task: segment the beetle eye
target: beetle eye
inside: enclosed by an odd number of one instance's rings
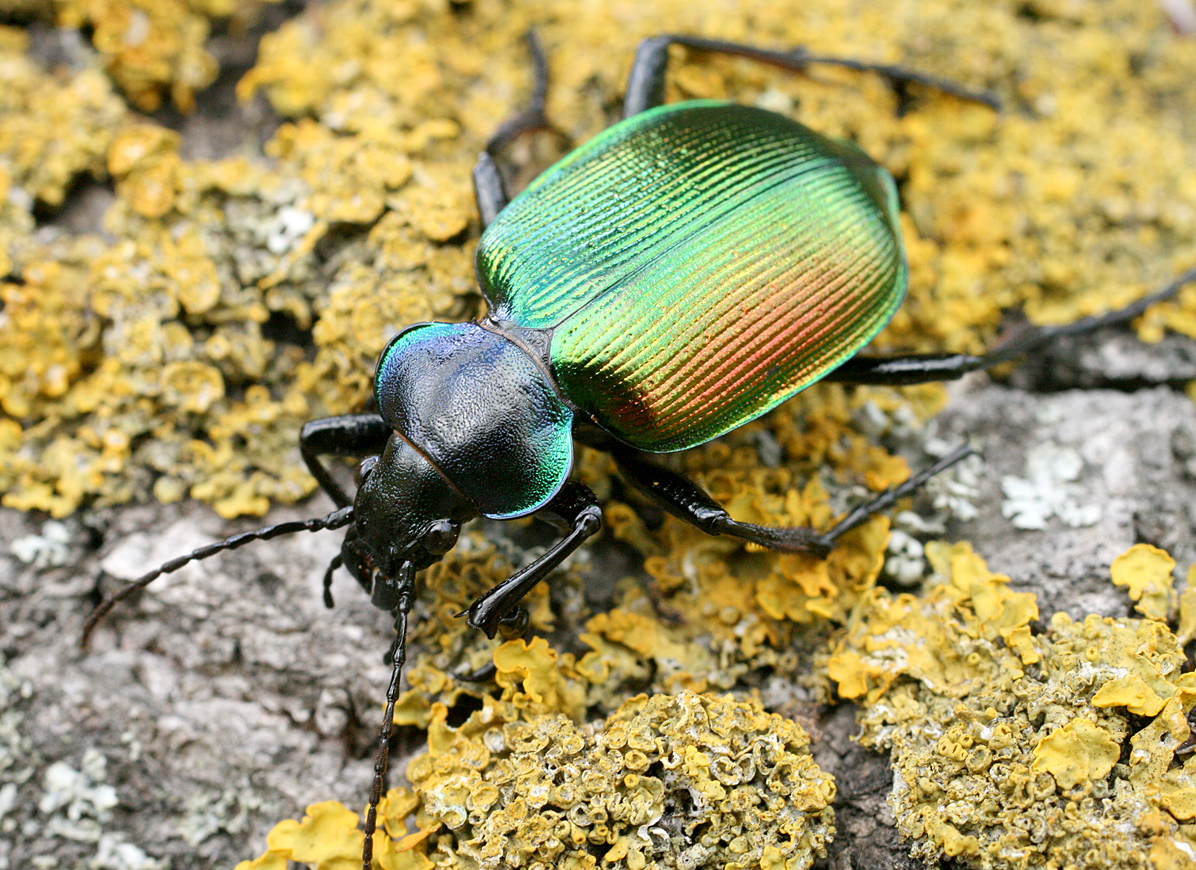
[[[442,555],[451,550],[457,541],[459,532],[459,525],[453,521],[441,519],[430,524],[422,539],[422,545],[429,552],[436,555]]]
[[[364,458],[359,464],[355,470],[354,475],[355,486],[359,488],[361,487],[379,460],[379,456],[375,455]]]

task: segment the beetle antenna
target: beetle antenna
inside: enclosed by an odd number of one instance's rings
[[[363,870],[370,870],[373,858],[373,837],[377,824],[377,810],[381,799],[384,779],[387,768],[394,713],[402,672],[406,657],[406,640],[407,620],[412,601],[414,584],[414,564],[405,561],[400,568],[398,579],[398,596],[394,611],[395,638],[393,646],[393,669],[386,696],[386,705],[375,758],[374,775],[364,827],[364,838],[362,858]]]
[[[323,597],[323,601],[327,609],[333,609],[335,605],[331,591],[334,572],[339,568],[343,566],[343,559],[342,555],[338,553],[331,561],[324,575],[322,583]]]
[[[84,624],[79,645],[86,649],[92,633],[99,621],[118,603],[164,574],[171,573],[194,561],[202,560],[221,552],[238,548],[253,541],[266,540],[285,535],[306,531],[317,531],[337,529],[347,525],[354,520],[353,506],[345,506],[323,517],[279,523],[236,535],[201,547],[188,554],[172,559],[150,572],[129,583],[103,600],[95,609]]]
[[[856,507],[823,536],[832,543],[844,533],[858,526],[873,515],[888,509],[899,499],[911,494],[933,477],[976,452],[968,445],[964,444],[899,485],[888,490],[870,502]]]

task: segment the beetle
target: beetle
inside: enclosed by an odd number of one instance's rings
[[[506,190],[495,156],[513,138],[542,125],[547,75],[543,54],[532,39],[537,81],[532,108],[499,129],[480,156],[473,177],[483,231],[475,258],[487,314],[466,324],[422,323],[403,330],[381,351],[374,380],[377,411],[309,421],[300,431],[300,454],[337,509],[324,517],[274,525],[225,539],[168,562],[105,599],[85,624],[83,642],[110,607],[166,572],[253,541],[304,531],[345,528],[343,547],[324,575],[325,603],[331,606],[331,574],[342,565],[394,620],[393,662],[365,825],[364,868],[369,869],[416,575],[453,549],[463,523],[480,516],[503,520],[534,514],[565,533],[545,553],[476,599],[461,616],[489,636],[523,633],[527,618],[520,599],[601,527],[602,510],[594,493],[570,477],[575,439],[609,451],[623,476],[666,511],[714,535],[728,534],[773,550],[826,554],[840,536],[971,452],[963,446],[903,484],[849,513],[831,529],[765,527],[737,521],[697,485],[646,457],[701,445],[760,416],[818,380],[899,385],[954,378],[1022,356],[1057,338],[1129,320],[1196,277],[1196,269],[1129,307],[1061,327],[1032,328],[983,355],[925,354],[883,358],[857,355],[889,321],[904,297],[908,276],[899,223],[896,181],[887,171],[851,143],[829,139],[788,118],[757,108],[706,99],[666,105],[663,97],[669,45],[726,53],[798,70],[819,62],[879,73],[899,84],[920,82],[966,99],[996,104],[985,95],[899,68],[670,34],[641,42],[632,67],[621,121],[555,163],[512,200]],[[321,460],[330,455],[361,457],[351,498]]]

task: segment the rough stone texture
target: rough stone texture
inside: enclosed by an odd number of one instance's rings
[[[939,420],[941,437],[971,439],[985,459],[976,520],[958,528],[959,537],[972,541],[994,571],[1010,575],[1016,588],[1038,592],[1040,612],[1045,617],[1060,609],[1077,618],[1089,613],[1121,616],[1129,612],[1129,600],[1108,582],[1110,562],[1135,543],[1146,542],[1169,551],[1185,572],[1196,556],[1196,486],[1188,468],[1191,453],[1174,447],[1190,443],[1196,418],[1191,400],[1183,394],[1161,386],[1129,393],[1101,390],[1030,394],[973,378],[953,389],[951,405]],[[1017,529],[1003,514],[1002,480],[1007,476],[1025,477],[1028,452],[1044,444],[1073,449],[1084,463],[1078,478],[1058,485],[1068,489],[1068,500],[1080,508],[1094,508],[1098,516],[1092,525],[1073,527],[1053,516],[1042,530]]]
[[[824,730],[813,745],[815,758],[821,768],[835,776],[838,791],[835,803],[837,834],[824,864],[836,870],[912,870],[921,864],[909,857],[898,833],[886,799],[893,784],[893,771],[882,754],[863,749],[851,739],[856,732],[853,707],[844,704],[832,711],[823,724]]]

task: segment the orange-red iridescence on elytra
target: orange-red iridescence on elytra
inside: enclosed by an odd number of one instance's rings
[[[813,383],[859,351],[889,321],[904,296],[907,276],[898,223],[895,185],[889,173],[849,143],[828,139],[786,118],[758,109],[709,100],[661,106],[612,127],[546,171],[502,212],[482,237],[478,253],[479,273],[494,319],[552,332],[551,365],[563,393],[598,424],[637,448],[661,453],[696,446],[753,419]]]

